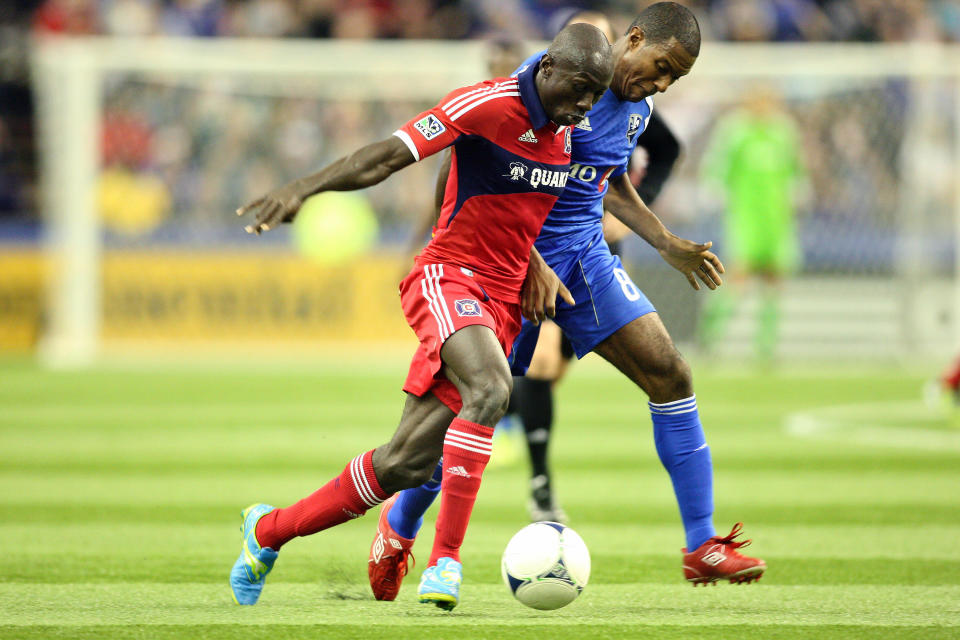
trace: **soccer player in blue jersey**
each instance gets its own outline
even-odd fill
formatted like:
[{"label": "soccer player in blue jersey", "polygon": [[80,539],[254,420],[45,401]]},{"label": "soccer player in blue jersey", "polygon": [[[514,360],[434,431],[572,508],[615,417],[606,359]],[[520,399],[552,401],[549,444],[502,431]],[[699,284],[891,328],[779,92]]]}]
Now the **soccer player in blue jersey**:
[{"label": "soccer player in blue jersey", "polygon": [[[569,340],[555,323],[547,319],[541,326],[536,347],[525,375],[515,377],[507,415],[517,417],[522,424],[531,466],[529,512],[532,522],[549,521],[566,522],[567,516],[555,498],[548,457],[553,425],[554,388],[564,376],[575,353]],[[639,180],[634,174],[634,165],[631,160],[628,173],[642,200],[649,206],[655,201],[681,152],[680,143],[658,112],[654,110],[638,138],[637,147],[642,147],[646,153],[646,162]],[[619,256],[621,240],[633,232],[610,213],[605,213],[603,220],[603,233],[612,253]],[[605,14],[593,11],[577,11],[563,24],[585,23],[597,27],[614,43],[618,38]],[[496,433],[494,443],[494,458],[498,455]],[[519,67],[523,58],[519,58],[511,69]]]},{"label": "soccer player in blue jersey", "polygon": [[[652,112],[652,97],[689,72],[699,53],[701,32],[691,11],[674,2],[659,2],[643,10],[613,47],[616,70],[609,90],[574,131],[570,179],[543,226],[534,246],[567,286],[577,304],[558,304],[554,320],[568,337],[579,358],[593,350],[618,368],[648,395],[657,452],[672,481],[686,535],[683,562],[684,577],[695,585],[723,580],[747,582],[760,578],[766,567],[764,561],[739,554],[737,550],[749,541],[736,541],[742,526],[738,523],[727,536],[717,536],[713,523],[712,462],[700,420],[689,366],[679,353],[653,307],[604,242],[601,222],[605,208],[655,248],[666,261],[683,273],[692,287],[699,289],[698,277],[710,290],[721,284],[722,263],[709,249],[712,243],[697,244],[671,234],[642,201],[626,176],[627,161]],[[383,505],[370,558],[369,575],[376,598],[394,599],[407,567],[408,555],[424,513],[436,494],[430,484],[405,491]],[[524,371],[536,343],[539,324],[525,321],[513,349],[512,364],[516,373]],[[538,61],[543,52],[533,55],[520,70]],[[439,476],[458,471],[438,466]]]}]

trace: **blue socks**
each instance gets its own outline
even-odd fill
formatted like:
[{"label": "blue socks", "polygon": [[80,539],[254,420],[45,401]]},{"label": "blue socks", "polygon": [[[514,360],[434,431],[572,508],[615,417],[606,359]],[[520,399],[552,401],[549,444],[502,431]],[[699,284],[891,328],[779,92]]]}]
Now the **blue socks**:
[{"label": "blue socks", "polygon": [[430,506],[440,492],[443,466],[443,461],[441,457],[430,480],[419,487],[404,490],[399,493],[398,497],[387,518],[390,525],[397,534],[404,538],[411,539],[415,538],[423,523],[423,515]]},{"label": "blue socks", "polygon": [[671,478],[685,531],[688,551],[693,551],[716,533],[712,521],[713,509],[712,472],[712,461],[700,421],[695,396],[664,404],[648,403],[653,423],[655,446],[660,459]]},{"label": "blue socks", "polygon": [[[660,459],[671,478],[685,531],[688,551],[693,551],[716,533],[713,523],[712,461],[700,421],[695,396],[689,398],[663,404],[649,403],[654,429],[654,442]],[[410,539],[415,537],[422,525],[423,515],[439,494],[443,468],[441,459],[430,481],[418,487],[402,491],[388,516],[389,523],[398,535]]]}]

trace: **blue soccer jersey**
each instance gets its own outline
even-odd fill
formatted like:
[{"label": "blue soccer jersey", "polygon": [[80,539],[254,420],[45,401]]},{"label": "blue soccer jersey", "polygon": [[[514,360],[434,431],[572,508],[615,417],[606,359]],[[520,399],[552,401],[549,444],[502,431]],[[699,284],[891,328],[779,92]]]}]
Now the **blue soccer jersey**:
[{"label": "blue soccer jersey", "polygon": [[[646,127],[653,109],[653,101],[650,96],[639,102],[621,101],[608,89],[584,119],[573,131],[570,175],[566,187],[547,218],[536,242],[537,249],[544,256],[583,243],[596,234],[603,215],[603,199],[608,187],[608,181],[626,172],[628,163],[640,135]],[[528,58],[514,74],[538,63],[545,50]]]},{"label": "blue soccer jersey", "polygon": [[[581,357],[629,322],[655,310],[644,294],[632,281],[617,256],[612,255],[602,235],[603,200],[610,180],[624,174],[638,139],[649,121],[653,106],[650,96],[638,102],[620,100],[609,89],[572,133],[571,167],[565,188],[548,215],[535,245],[539,252],[568,288],[577,302],[572,306],[559,300],[554,320],[569,339],[577,355]],[[511,355],[511,365],[516,375],[526,372],[537,341],[540,327],[525,320]],[[517,73],[538,63],[544,52],[540,52],[526,60]]]}]

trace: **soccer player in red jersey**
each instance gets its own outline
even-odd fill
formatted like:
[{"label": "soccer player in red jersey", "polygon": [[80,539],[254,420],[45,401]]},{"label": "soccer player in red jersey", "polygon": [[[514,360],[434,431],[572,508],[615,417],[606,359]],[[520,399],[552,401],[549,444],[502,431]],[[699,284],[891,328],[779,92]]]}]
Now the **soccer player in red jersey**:
[{"label": "soccer player in red jersey", "polygon": [[255,604],[282,545],[295,537],[310,535],[357,517],[399,490],[420,485],[431,475],[441,454],[451,471],[442,478],[445,496],[438,518],[438,533],[420,591],[420,599],[451,610],[458,602],[462,577],[459,550],[490,451],[493,429],[506,409],[512,381],[506,356],[520,328],[521,310],[536,321],[554,313],[558,293],[572,305],[572,297],[533,249],[533,241],[569,177],[570,126],[577,124],[606,91],[614,71],[609,43],[597,28],[579,23],[563,29],[553,41],[542,61],[517,77],[491,80],[453,91],[435,107],[414,118],[386,140],[368,145],[313,175],[289,183],[237,210],[240,215],[255,211],[255,220],[246,231],[259,234],[293,218],[306,197],[326,190],[355,190],[376,184],[403,167],[453,145],[452,167],[434,236],[399,287],[404,313],[420,342],[403,389],[408,393],[400,423],[390,442],[351,459],[342,472],[312,494],[285,509],[259,503],[244,509],[242,550],[229,578],[238,604]]},{"label": "soccer player in red jersey", "polygon": [[[628,376],[648,395],[657,453],[673,483],[686,539],[682,565],[685,578],[695,585],[719,581],[752,582],[765,572],[765,561],[738,553],[749,541],[737,541],[743,525],[737,524],[727,536],[718,536],[713,525],[712,461],[700,420],[688,366],[673,345],[655,310],[612,254],[603,237],[604,204],[619,216],[697,288],[696,276],[712,289],[721,285],[722,263],[709,251],[710,243],[694,243],[671,234],[637,195],[624,172],[637,137],[652,115],[652,95],[664,91],[689,71],[699,54],[700,30],[693,13],[675,2],[657,2],[644,9],[612,48],[617,62],[611,88],[572,134],[571,179],[545,223],[535,246],[576,297],[577,304],[557,306],[555,319],[580,356],[594,350]],[[402,492],[383,506],[368,564],[370,584],[377,599],[394,599],[404,576],[406,559],[425,512],[436,493],[433,481],[451,471],[445,460],[429,484]],[[514,364],[525,365],[539,328],[525,322],[511,355]],[[536,64],[543,52],[528,57],[518,71]]]}]

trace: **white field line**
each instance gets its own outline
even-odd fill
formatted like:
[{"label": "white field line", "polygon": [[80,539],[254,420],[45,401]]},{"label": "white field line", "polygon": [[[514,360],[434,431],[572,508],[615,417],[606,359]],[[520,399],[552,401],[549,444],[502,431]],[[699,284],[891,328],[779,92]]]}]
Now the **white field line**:
[{"label": "white field line", "polygon": [[[840,440],[875,446],[936,451],[960,451],[960,429],[952,431],[925,427],[925,423],[944,417],[919,402],[877,402],[835,406],[790,414],[785,420],[784,427],[787,433],[799,437]],[[905,426],[886,426],[877,422],[899,422]]]}]

